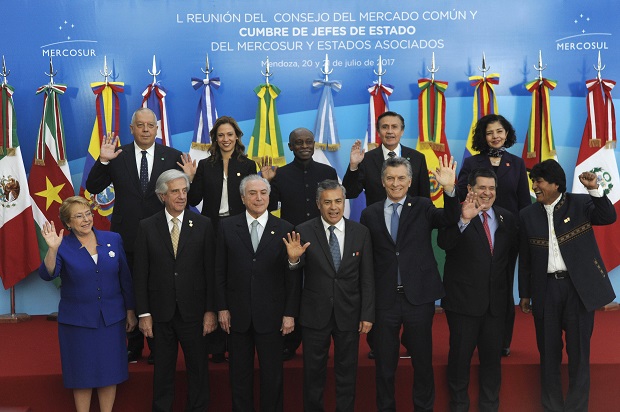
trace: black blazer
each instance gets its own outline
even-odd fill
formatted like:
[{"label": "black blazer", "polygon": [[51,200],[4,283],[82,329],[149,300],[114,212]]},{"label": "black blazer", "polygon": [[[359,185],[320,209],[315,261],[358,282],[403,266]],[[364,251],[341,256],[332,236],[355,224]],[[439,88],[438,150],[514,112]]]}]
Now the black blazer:
[{"label": "black blazer", "polygon": [[[347,192],[347,198],[357,198],[362,191],[365,190],[366,200],[366,205],[369,206],[377,202],[386,198],[386,193],[381,181],[381,171],[384,160],[381,145],[365,154],[363,161],[359,164],[357,171],[351,171],[349,165],[342,182]],[[410,161],[413,173],[412,178],[412,184],[408,191],[408,195],[430,198],[430,184],[425,156],[419,152],[411,148],[401,145],[401,156]]]},{"label": "black blazer", "polygon": [[171,169],[181,170],[177,164],[181,159],[181,151],[155,143],[154,160],[150,178],[146,193],[142,193],[136,161],[135,146],[133,142],[118,148],[123,151],[116,158],[111,160],[107,166],[102,164],[98,159],[91,169],[86,181],[86,189],[92,194],[99,194],[112,183],[114,187],[115,198],[111,226],[111,230],[120,234],[123,240],[125,251],[133,252],[139,221],[150,216],[163,209],[163,205],[155,194],[155,184],[158,177],[165,171]]},{"label": "black blazer", "polygon": [[245,212],[229,218],[220,220],[216,252],[216,306],[218,311],[229,309],[231,318],[231,329],[236,332],[246,332],[252,323],[256,333],[270,333],[281,329],[283,316],[297,317],[299,308],[300,278],[298,270],[291,271],[288,267],[288,257],[283,239],[294,228],[291,224],[270,214],[256,253],[253,249]]},{"label": "black blazer", "polygon": [[294,229],[301,234],[302,244],[310,241],[310,245],[306,250],[299,265],[303,270],[303,285],[299,321],[304,326],[316,329],[324,328],[330,320],[333,312],[339,331],[358,331],[360,320],[374,323],[375,315],[374,276],[372,262],[372,245],[368,229],[359,223],[345,219],[345,237],[341,265],[336,272],[321,217],[317,217],[298,226]]},{"label": "black blazer", "polygon": [[517,217],[520,210],[532,203],[527,172],[523,159],[507,152],[502,155],[500,164],[497,170],[491,165],[489,158],[486,154],[478,154],[465,159],[458,176],[459,199],[463,202],[467,194],[467,186],[468,176],[471,171],[478,168],[483,168],[495,170],[498,178],[496,190],[496,199],[494,204],[508,210]]},{"label": "black blazer", "polygon": [[444,289],[434,256],[431,240],[431,233],[434,228],[440,228],[456,223],[460,216],[460,207],[458,196],[452,197],[444,195],[444,208],[436,208],[429,198],[407,196],[401,209],[397,241],[394,242],[386,226],[384,215],[384,201],[376,202],[362,211],[360,222],[370,230],[372,239],[376,297],[376,309],[389,309],[396,301],[397,274],[399,268],[407,300],[412,304],[417,305],[432,302],[444,296]]},{"label": "black blazer", "polygon": [[482,316],[489,310],[493,316],[502,316],[507,309],[509,294],[513,294],[510,287],[513,276],[512,262],[516,259],[518,248],[518,233],[516,217],[505,209],[494,205],[493,209],[498,225],[494,235],[493,255],[491,253],[487,237],[480,216],[475,216],[461,234],[458,223],[439,230],[438,245],[446,251],[443,282],[446,294],[442,301],[442,307],[447,310],[470,316]]},{"label": "black blazer", "polygon": [[[555,231],[562,257],[567,267],[570,278],[586,310],[591,311],[606,305],[616,298],[596,242],[592,225],[603,225],[612,224],[617,218],[614,206],[606,196],[597,198],[584,194],[565,193],[555,207],[553,217]],[[536,203],[522,210],[520,214],[519,288],[520,298],[532,298],[533,316],[543,317],[544,299],[548,280],[547,273],[549,250],[549,239],[547,214],[542,204]]]},{"label": "black blazer", "polygon": [[[201,160],[198,164],[197,170],[191,185],[188,195],[188,201],[190,205],[196,206],[203,200],[202,214],[212,219],[219,219],[219,210],[222,196],[223,176],[223,161],[213,161],[213,159],[207,158]],[[241,213],[246,210],[241,200],[239,188],[241,180],[245,177],[251,174],[256,174],[257,170],[255,162],[245,157],[233,157],[229,160],[227,186],[228,194],[229,212],[231,216]]]},{"label": "black blazer", "polygon": [[133,278],[136,297],[136,314],[151,313],[154,322],[166,322],[172,320],[177,306],[184,321],[190,322],[202,320],[206,311],[214,311],[214,233],[210,220],[189,210],[185,210],[180,235],[176,259],[174,255],[168,224],[163,210],[153,216],[140,222],[135,248]]}]

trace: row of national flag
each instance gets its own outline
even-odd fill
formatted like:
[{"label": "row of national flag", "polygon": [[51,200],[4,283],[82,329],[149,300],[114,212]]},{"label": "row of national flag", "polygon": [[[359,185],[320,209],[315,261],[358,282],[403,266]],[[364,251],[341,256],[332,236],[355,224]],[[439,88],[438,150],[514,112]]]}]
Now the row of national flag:
[{"label": "row of national flag", "polygon": [[[13,88],[5,82],[1,84],[0,109],[0,275],[5,289],[12,287],[38,267],[47,249],[39,231],[45,221],[54,221],[57,228],[62,227],[59,217],[59,207],[63,200],[75,193],[66,156],[64,130],[58,97],[65,92],[67,86],[51,82],[36,91],[43,97],[43,111],[30,175],[27,179],[17,136],[17,125],[13,103]],[[587,107],[588,114],[574,176],[587,169],[598,174],[600,184],[620,214],[620,179],[614,151],[616,143],[615,114],[611,92],[616,82],[598,78],[586,82],[588,89]],[[96,97],[96,116],[86,158],[80,193],[90,200],[96,213],[95,226],[109,229],[109,218],[113,209],[114,189],[110,187],[100,194],[90,194],[84,188],[85,178],[98,157],[102,136],[111,133],[118,134],[120,127],[119,94],[123,92],[123,82],[103,82],[90,85]],[[436,167],[438,156],[450,153],[445,132],[445,95],[449,83],[433,79],[419,79],[418,118],[419,133],[417,149],[425,155],[430,171]],[[556,82],[542,77],[525,85],[532,94],[532,108],[523,155],[528,170],[536,163],[556,156],[551,124],[549,92],[555,87]],[[281,90],[269,83],[259,85],[255,90],[258,100],[255,124],[248,148],[248,155],[255,159],[265,156],[273,157],[275,165],[284,165],[284,152],[275,101]],[[330,164],[341,171],[333,152],[339,148],[332,92],[341,90],[340,81],[314,80],[313,87],[322,89],[314,132],[317,142],[315,160]],[[219,78],[192,79],[192,86],[201,92],[195,119],[194,135],[190,151],[193,158],[199,160],[208,156],[209,133],[217,116],[212,89],[220,86]],[[493,85],[499,84],[499,74],[472,76],[470,80],[475,88],[472,125],[480,118],[491,113],[499,113]],[[393,92],[393,86],[376,82],[368,87],[370,95],[368,126],[364,145],[369,148],[380,143],[374,126],[378,116],[389,109],[388,96]],[[159,144],[171,145],[165,102],[166,91],[157,83],[153,83],[143,92],[143,107],[149,107],[155,112],[160,125]],[[607,269],[611,270],[620,264],[620,242],[614,241],[614,235],[620,228],[620,221],[611,226],[594,228]],[[441,190],[431,187],[431,194],[436,205],[442,206]],[[464,156],[474,155],[469,134]],[[573,192],[584,192],[575,176]]]}]

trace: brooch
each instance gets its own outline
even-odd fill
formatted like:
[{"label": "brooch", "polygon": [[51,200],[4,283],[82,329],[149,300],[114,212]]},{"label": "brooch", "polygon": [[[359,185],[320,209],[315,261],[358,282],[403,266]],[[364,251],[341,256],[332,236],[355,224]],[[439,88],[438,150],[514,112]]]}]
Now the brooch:
[{"label": "brooch", "polygon": [[194,221],[190,220],[188,221],[189,227],[193,227],[193,222]]},{"label": "brooch", "polygon": [[115,252],[113,251],[109,251],[109,256],[112,258],[116,257],[115,256]]},{"label": "brooch", "polygon": [[570,222],[570,217],[566,217],[568,218],[564,219],[564,223],[566,223]]}]

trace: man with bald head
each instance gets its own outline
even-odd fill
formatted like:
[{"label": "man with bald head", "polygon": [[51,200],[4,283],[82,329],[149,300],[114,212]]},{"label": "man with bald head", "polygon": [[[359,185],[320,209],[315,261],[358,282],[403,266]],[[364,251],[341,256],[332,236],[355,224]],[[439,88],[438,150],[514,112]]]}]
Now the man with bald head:
[{"label": "man with bald head", "polygon": [[[269,210],[280,209],[280,217],[296,226],[320,215],[319,209],[316,207],[315,196],[319,181],[338,179],[336,170],[330,166],[313,160],[315,144],[313,132],[305,128],[297,128],[290,133],[288,146],[294,155],[294,161],[276,170],[275,175],[270,183],[272,188],[269,205]],[[295,353],[301,342],[301,329],[297,328],[290,334],[285,337],[283,356],[284,360],[288,360],[295,356]]]}]

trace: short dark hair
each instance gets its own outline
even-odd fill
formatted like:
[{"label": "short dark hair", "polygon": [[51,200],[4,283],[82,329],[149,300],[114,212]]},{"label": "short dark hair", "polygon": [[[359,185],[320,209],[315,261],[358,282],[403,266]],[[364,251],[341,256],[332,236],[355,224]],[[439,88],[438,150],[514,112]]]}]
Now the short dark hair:
[{"label": "short dark hair", "polygon": [[316,200],[318,204],[322,193],[327,190],[334,190],[340,188],[344,197],[346,198],[346,191],[345,187],[336,180],[331,179],[327,179],[318,183],[316,194]]},{"label": "short dark hair", "polygon": [[379,124],[381,119],[388,116],[394,117],[398,117],[400,119],[402,126],[402,130],[406,129],[405,128],[405,122],[403,116],[395,112],[391,111],[387,111],[378,116],[376,124],[376,128],[379,129]]},{"label": "short dark hair", "polygon": [[530,178],[532,181],[540,178],[545,180],[546,182],[558,185],[558,191],[562,193],[566,192],[566,177],[564,171],[558,162],[552,159],[548,159],[535,165],[530,172]]},{"label": "short dark hair", "polygon": [[477,179],[478,177],[493,178],[497,187],[497,177],[496,173],[492,170],[488,168],[476,168],[471,171],[468,176],[468,185],[472,187],[476,185]]},{"label": "short dark hair", "polygon": [[405,166],[407,170],[408,177],[412,178],[413,173],[412,168],[410,161],[402,157],[396,156],[394,157],[390,157],[384,161],[381,171],[381,180],[383,180],[387,167],[394,167]]},{"label": "short dark hair", "polygon": [[510,122],[502,116],[498,114],[489,114],[479,119],[475,126],[472,141],[472,148],[475,150],[483,153],[488,152],[489,148],[486,138],[486,134],[487,126],[492,123],[499,122],[506,131],[506,140],[504,144],[504,147],[508,148],[514,145],[516,141],[516,133]]}]

